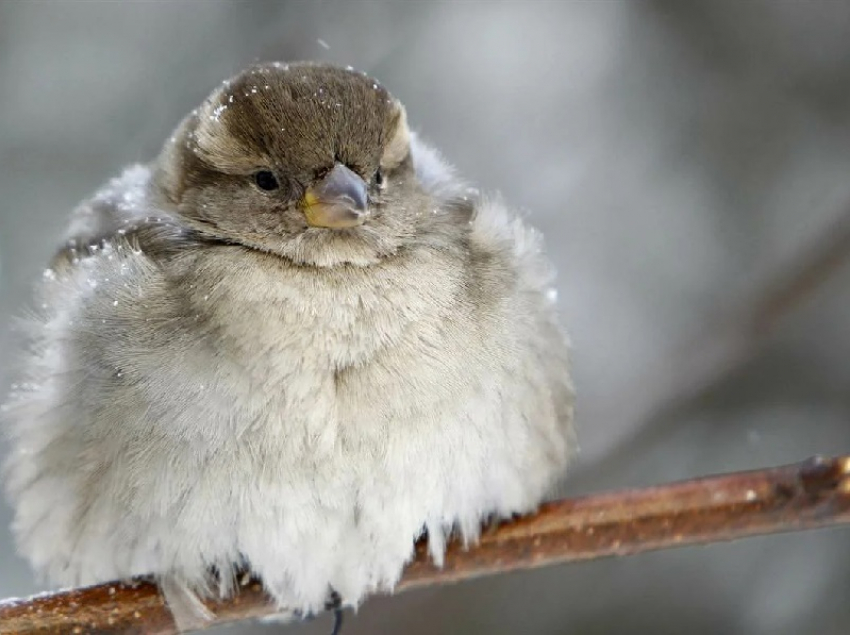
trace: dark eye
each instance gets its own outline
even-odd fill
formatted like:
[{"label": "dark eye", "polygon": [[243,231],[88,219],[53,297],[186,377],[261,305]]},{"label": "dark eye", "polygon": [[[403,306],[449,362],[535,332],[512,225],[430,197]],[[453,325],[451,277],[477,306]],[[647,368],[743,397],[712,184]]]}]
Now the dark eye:
[{"label": "dark eye", "polygon": [[255,182],[260,189],[268,191],[279,189],[279,183],[273,172],[266,170],[260,170],[254,176]]},{"label": "dark eye", "polygon": [[374,176],[374,183],[378,188],[383,189],[385,183],[383,175],[380,167],[376,172]]}]

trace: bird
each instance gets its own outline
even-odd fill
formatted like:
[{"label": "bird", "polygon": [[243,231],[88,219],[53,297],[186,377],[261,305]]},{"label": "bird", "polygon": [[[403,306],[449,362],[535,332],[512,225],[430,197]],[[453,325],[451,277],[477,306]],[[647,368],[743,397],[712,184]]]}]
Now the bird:
[{"label": "bird", "polygon": [[157,577],[179,624],[210,619],[201,599],[237,593],[242,573],[258,577],[279,610],[312,615],[334,598],[354,608],[370,593],[392,591],[414,553],[415,540],[427,535],[430,558],[442,566],[447,541],[455,537],[473,544],[485,522],[533,512],[562,478],[576,451],[571,345],[555,300],[555,270],[541,235],[497,195],[485,195],[468,185],[442,155],[409,126],[405,107],[379,81],[357,70],[316,62],[259,62],[226,80],[182,120],[151,162],[128,166],[72,212],[66,234],[36,287],[32,309],[23,319],[18,374],[0,415],[11,446],[3,471],[17,548],[50,584],[76,586],[147,574]]}]

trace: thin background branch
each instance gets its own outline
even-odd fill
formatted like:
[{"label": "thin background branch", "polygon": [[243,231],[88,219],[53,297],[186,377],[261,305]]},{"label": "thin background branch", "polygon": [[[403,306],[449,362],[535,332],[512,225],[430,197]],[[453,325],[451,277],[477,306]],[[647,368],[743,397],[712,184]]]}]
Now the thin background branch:
[{"label": "thin background branch", "polygon": [[[850,456],[827,459],[815,458],[796,465],[710,477],[640,489],[600,494],[545,504],[536,514],[486,529],[477,545],[467,550],[455,541],[448,546],[444,568],[438,569],[431,563],[424,540],[417,543],[415,556],[397,587],[398,591],[535,567],[736,539],[754,535],[785,532],[837,525],[850,525]],[[178,632],[155,584],[144,579],[126,583],[115,583],[16,600],[0,601],[0,635],[68,634],[97,632],[102,635],[125,633],[168,635]],[[246,579],[235,598],[206,604],[217,617],[211,626],[275,613],[257,580]]]},{"label": "thin background branch", "polygon": [[684,408],[702,398],[734,372],[755,358],[785,318],[798,309],[850,262],[850,202],[842,212],[770,274],[754,282],[715,320],[669,358],[642,373],[636,384],[617,393],[628,396],[616,400],[616,404],[628,404],[628,411],[609,415],[605,420],[629,418],[620,426],[611,427],[628,431],[609,450],[586,467],[577,469],[572,482],[590,483],[598,481],[600,475],[616,472],[615,468],[627,456],[641,455],[678,423],[677,414]]}]

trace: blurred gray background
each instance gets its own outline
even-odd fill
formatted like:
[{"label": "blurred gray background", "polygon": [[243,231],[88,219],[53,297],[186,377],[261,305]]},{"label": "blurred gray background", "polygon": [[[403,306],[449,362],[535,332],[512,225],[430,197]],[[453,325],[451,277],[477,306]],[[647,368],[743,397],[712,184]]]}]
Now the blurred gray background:
[{"label": "blurred gray background", "polygon": [[[495,2],[54,2],[0,1],[0,382],[9,384],[9,317],[21,313],[72,207],[129,162],[150,160],[177,121],[220,81],[255,60],[321,59],[354,66],[376,76],[406,103],[411,124],[483,189],[500,192],[544,231],[559,272],[560,306],[574,339],[582,452],[564,491],[582,493],[795,461],[813,454],[850,452],[850,265],[838,265],[806,282],[794,303],[750,327],[746,321],[775,284],[829,251],[829,240],[847,227],[850,196],[850,2],[803,1]],[[637,633],[846,635],[850,621],[850,531],[830,529],[508,575],[369,601],[347,624],[344,633]],[[0,507],[0,597],[29,594],[42,588],[10,543],[8,507]],[[327,633],[331,622],[325,617],[305,626],[240,625],[225,632]]]}]

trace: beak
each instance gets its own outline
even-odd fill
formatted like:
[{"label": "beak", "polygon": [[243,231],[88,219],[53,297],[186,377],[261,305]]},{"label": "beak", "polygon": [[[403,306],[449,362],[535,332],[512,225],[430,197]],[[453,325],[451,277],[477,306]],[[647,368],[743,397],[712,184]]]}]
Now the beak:
[{"label": "beak", "polygon": [[307,222],[310,226],[337,229],[356,227],[364,222],[368,214],[368,196],[367,185],[360,176],[341,163],[337,163],[329,173],[318,183],[308,188],[302,200],[303,211]]}]

